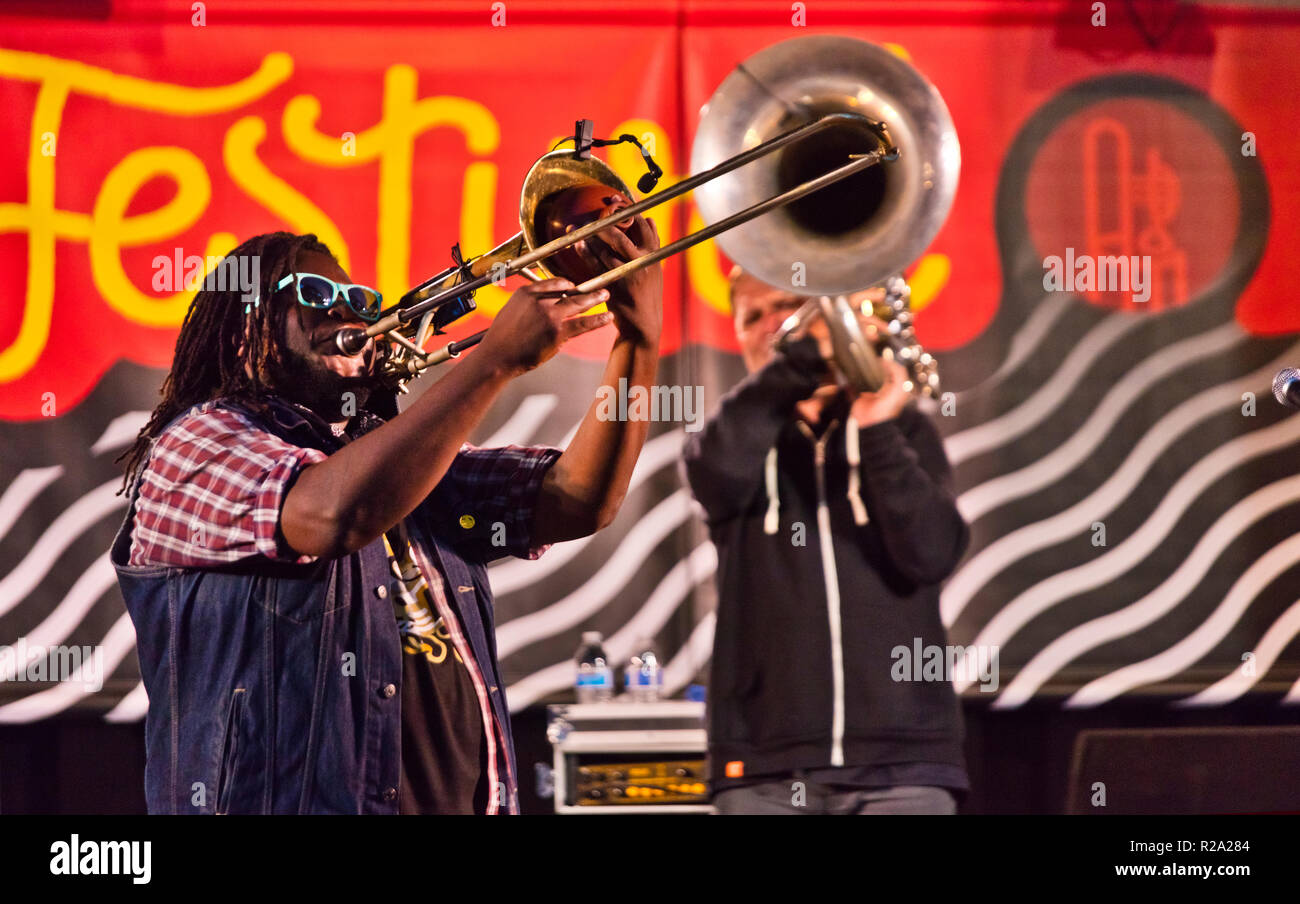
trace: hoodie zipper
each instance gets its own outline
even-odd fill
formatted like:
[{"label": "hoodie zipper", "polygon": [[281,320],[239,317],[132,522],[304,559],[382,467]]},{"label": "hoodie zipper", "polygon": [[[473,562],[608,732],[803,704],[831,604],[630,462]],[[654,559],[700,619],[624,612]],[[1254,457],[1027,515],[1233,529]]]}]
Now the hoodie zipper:
[{"label": "hoodie zipper", "polygon": [[[833,422],[815,443],[815,465],[818,533],[827,602],[830,639],[833,695],[830,766],[844,766],[843,740],[845,716],[841,611],[838,578],[833,548],[833,540],[825,487],[825,443],[836,426]],[[801,421],[800,426],[811,439],[811,433]]]}]

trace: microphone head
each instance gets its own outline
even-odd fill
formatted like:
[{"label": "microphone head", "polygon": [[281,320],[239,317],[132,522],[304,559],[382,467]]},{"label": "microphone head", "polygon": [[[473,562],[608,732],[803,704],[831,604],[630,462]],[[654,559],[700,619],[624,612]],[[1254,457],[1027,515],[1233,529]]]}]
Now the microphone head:
[{"label": "microphone head", "polygon": [[642,175],[638,181],[637,186],[638,190],[644,194],[649,194],[656,186],[661,174],[650,172]]},{"label": "microphone head", "polygon": [[1296,381],[1300,379],[1300,368],[1284,368],[1276,374],[1273,383],[1273,392],[1278,402],[1288,408],[1298,408],[1297,401],[1292,394],[1292,388]]}]

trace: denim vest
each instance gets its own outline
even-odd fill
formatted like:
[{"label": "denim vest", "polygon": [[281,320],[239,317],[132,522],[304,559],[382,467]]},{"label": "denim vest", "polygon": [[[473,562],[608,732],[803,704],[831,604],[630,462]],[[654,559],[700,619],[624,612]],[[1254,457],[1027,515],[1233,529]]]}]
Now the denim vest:
[{"label": "denim vest", "polygon": [[[111,558],[135,630],[142,678],[147,691],[145,792],[149,813],[397,813],[401,760],[401,643],[388,590],[392,577],[382,537],[348,556],[304,564],[274,562],[258,555],[218,569],[128,565],[139,481],[133,480],[127,513],[112,547]],[[436,488],[405,521],[418,555],[440,571],[488,690],[506,750],[503,773],[509,812],[518,813],[516,773],[508,709],[497,666],[491,594],[485,564],[460,558],[443,523],[450,520]],[[331,453],[341,446],[322,423],[275,399],[268,399],[275,416],[269,420],[230,400],[221,404],[245,414],[251,422],[291,443]]]}]

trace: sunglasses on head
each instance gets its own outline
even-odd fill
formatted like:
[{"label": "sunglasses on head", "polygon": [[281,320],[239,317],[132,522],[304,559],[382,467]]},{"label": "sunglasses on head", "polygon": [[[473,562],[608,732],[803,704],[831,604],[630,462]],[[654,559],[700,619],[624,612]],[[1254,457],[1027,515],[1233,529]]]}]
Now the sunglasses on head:
[{"label": "sunglasses on head", "polygon": [[378,320],[383,298],[381,293],[369,287],[356,284],[340,284],[317,274],[289,273],[276,285],[276,292],[292,283],[296,284],[297,296],[300,304],[312,308],[329,309],[341,299],[355,314],[364,320],[373,322]]}]

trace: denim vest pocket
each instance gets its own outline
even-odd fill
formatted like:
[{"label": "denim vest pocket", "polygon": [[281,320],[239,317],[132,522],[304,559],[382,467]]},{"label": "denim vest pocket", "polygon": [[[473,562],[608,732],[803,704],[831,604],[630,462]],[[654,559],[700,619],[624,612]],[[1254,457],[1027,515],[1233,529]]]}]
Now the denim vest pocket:
[{"label": "denim vest pocket", "polygon": [[218,772],[215,814],[223,815],[229,812],[231,789],[234,784],[243,724],[243,717],[247,693],[243,687],[234,689],[229,707]]},{"label": "denim vest pocket", "polygon": [[252,597],[255,603],[279,619],[294,625],[301,626],[319,620],[322,616],[347,607],[350,602],[344,594],[337,593],[337,569],[346,564],[345,560],[327,560],[302,566],[276,567],[262,563],[262,571],[254,575]]}]

